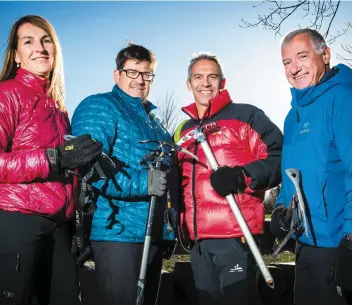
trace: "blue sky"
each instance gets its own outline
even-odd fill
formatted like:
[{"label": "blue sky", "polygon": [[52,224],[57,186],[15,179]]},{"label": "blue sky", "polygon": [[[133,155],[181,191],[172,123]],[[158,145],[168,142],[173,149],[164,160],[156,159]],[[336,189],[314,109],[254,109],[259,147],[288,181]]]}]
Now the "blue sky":
[{"label": "blue sky", "polygon": [[[247,1],[241,2],[135,2],[131,1],[127,2],[24,2],[0,2],[0,59],[3,63],[6,41],[13,21],[26,14],[35,14],[43,16],[53,24],[59,37],[63,51],[67,93],[66,104],[70,117],[76,107],[86,96],[111,90],[114,85],[112,75],[115,65],[115,58],[118,51],[127,45],[127,40],[143,45],[155,52],[158,62],[156,76],[149,99],[155,104],[163,100],[166,93],[175,92],[175,99],[180,107],[193,102],[191,93],[186,89],[186,81],[188,61],[193,52],[210,51],[219,56],[222,62],[227,82],[226,86],[235,102],[250,103],[260,108],[282,129],[284,119],[289,109],[290,101],[289,86],[284,76],[279,47],[280,37],[275,37],[273,32],[257,28],[244,29],[240,27],[241,19],[256,20],[257,15],[262,8],[253,8],[258,2]],[[351,2],[343,2],[334,21],[333,31],[340,30],[346,22],[351,20]],[[351,44],[351,32],[337,41],[331,48],[333,55],[331,63],[337,65],[336,53],[341,53],[340,44]],[[299,18],[294,18],[285,24],[284,33],[303,25]]]}]

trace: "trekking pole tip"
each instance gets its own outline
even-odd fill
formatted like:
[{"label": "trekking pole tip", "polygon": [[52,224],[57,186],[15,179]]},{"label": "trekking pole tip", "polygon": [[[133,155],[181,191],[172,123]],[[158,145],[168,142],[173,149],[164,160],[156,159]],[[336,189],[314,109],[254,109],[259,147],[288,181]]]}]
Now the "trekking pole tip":
[{"label": "trekking pole tip", "polygon": [[274,286],[274,281],[273,280],[269,280],[266,282],[269,287],[273,289],[274,289],[275,285]]}]

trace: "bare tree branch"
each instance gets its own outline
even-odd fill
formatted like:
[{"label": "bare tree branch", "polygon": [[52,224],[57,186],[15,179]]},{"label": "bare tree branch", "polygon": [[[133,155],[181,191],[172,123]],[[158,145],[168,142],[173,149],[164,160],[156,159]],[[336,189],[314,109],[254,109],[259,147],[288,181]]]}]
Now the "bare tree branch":
[{"label": "bare tree branch", "polygon": [[337,38],[340,38],[338,37],[342,36],[348,32],[351,27],[352,29],[352,25],[351,22],[348,22],[346,26],[347,27],[341,30],[342,31],[337,31],[337,35],[333,36],[329,39],[328,40],[328,44],[331,44],[335,42]]},{"label": "bare tree branch", "polygon": [[[286,21],[294,17],[298,18],[303,22],[302,27],[313,28],[321,32],[329,45],[335,42],[340,37],[346,34],[352,27],[351,21],[343,24],[345,25],[342,29],[332,33],[331,31],[335,18],[339,11],[341,0],[297,0],[296,4],[284,3],[283,1],[269,0],[263,0],[260,4],[252,6],[255,8],[267,7],[268,9],[265,13],[257,15],[257,21],[253,21],[253,22],[242,19],[242,24],[238,26],[243,28],[260,27],[267,30],[272,30],[275,34],[275,36],[282,35],[282,27]],[[351,66],[351,58],[352,50],[351,46],[342,46],[345,55],[337,54],[337,58],[343,61],[347,64]],[[295,12],[304,13],[301,17]]]},{"label": "bare tree branch", "polygon": [[352,46],[348,45],[341,45],[341,46],[343,50],[346,54],[347,55],[336,54],[337,58],[338,59],[343,61],[343,62],[351,67],[352,65]]},{"label": "bare tree branch", "polygon": [[158,117],[161,123],[165,128],[167,130],[172,134],[175,130],[178,124],[178,103],[174,96],[176,92],[172,91],[174,92],[168,92],[163,99],[157,102],[158,110]]},{"label": "bare tree branch", "polygon": [[330,28],[338,10],[340,4],[340,0],[339,0],[336,7],[335,11],[333,11],[331,19],[328,25],[328,27],[324,35],[325,39],[328,36]]},{"label": "bare tree branch", "polygon": [[[255,7],[267,6],[269,11],[263,14],[258,14],[257,21],[252,22],[242,19],[242,24],[238,26],[243,28],[247,28],[260,26],[265,29],[274,31],[276,35],[282,35],[282,27],[286,20],[288,20],[291,16],[295,15],[296,11],[304,11],[304,15],[299,19],[307,21],[305,27],[310,27],[322,32],[324,37],[326,38],[330,35],[330,31],[334,21],[335,17],[338,13],[341,0],[336,1],[332,0],[297,0],[297,4],[286,4],[282,1],[268,0],[262,1],[262,3]],[[347,32],[348,28],[344,28],[344,29],[331,38],[330,38],[328,42],[334,42],[335,39],[343,35]]]}]

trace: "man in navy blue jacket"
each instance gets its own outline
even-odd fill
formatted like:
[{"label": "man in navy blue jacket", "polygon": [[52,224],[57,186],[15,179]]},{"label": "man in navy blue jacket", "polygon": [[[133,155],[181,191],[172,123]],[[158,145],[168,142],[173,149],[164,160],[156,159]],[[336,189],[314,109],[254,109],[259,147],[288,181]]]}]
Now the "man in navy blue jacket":
[{"label": "man in navy blue jacket", "polygon": [[351,115],[352,101],[352,82],[351,69],[341,64],[330,69],[330,50],[324,39],[317,31],[309,29],[300,29],[292,32],[285,37],[282,43],[281,50],[286,77],[291,85],[292,107],[286,118],[284,126],[284,141],[282,155],[282,187],[276,203],[271,223],[271,231],[281,239],[290,227],[284,217],[296,191],[295,186],[285,172],[286,169],[295,168],[299,170],[301,175],[301,185],[306,208],[306,229],[308,236],[303,232],[294,236],[297,240],[296,257],[295,305],[330,304],[328,305],[346,304],[343,291],[351,289],[351,249],[352,225],[352,146],[351,135],[352,119]]}]

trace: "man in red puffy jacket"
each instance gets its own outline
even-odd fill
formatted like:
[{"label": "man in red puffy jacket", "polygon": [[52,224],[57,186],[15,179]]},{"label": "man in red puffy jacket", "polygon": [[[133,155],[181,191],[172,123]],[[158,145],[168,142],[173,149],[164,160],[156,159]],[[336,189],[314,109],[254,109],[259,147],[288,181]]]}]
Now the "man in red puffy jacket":
[{"label": "man in red puffy jacket", "polygon": [[[194,103],[181,109],[190,117],[175,134],[175,139],[184,148],[198,156],[199,162],[180,151],[178,157],[182,175],[183,205],[181,216],[181,228],[186,237],[191,241],[191,261],[195,283],[198,292],[199,304],[234,304],[245,305],[254,304],[257,293],[257,266],[241,230],[227,201],[224,197],[229,194],[236,193],[235,198],[252,234],[256,236],[263,233],[264,213],[263,201],[266,189],[271,188],[279,184],[281,180],[280,167],[281,150],[283,138],[280,131],[261,110],[252,105],[232,103],[227,90],[223,90],[226,81],[217,57],[210,54],[198,54],[189,62],[187,86],[194,96]],[[220,167],[217,171],[213,172],[201,148],[192,135],[196,126],[202,126],[209,143]]]}]

